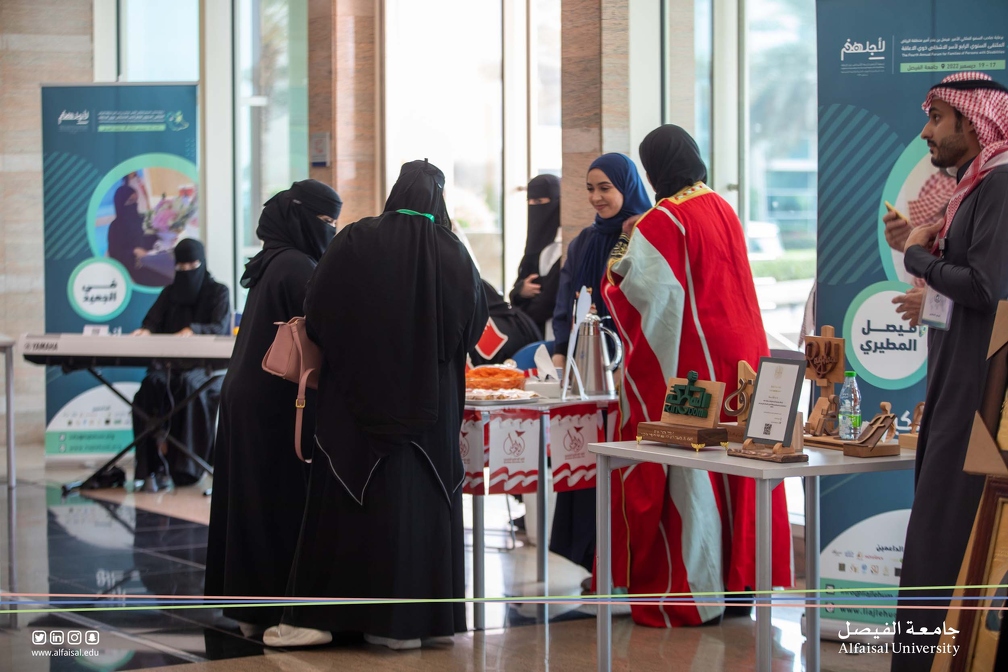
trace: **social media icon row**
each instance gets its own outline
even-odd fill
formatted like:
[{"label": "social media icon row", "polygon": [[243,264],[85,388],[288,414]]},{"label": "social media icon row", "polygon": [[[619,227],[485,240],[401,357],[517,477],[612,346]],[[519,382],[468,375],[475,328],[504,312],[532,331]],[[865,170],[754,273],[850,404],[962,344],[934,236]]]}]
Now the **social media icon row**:
[{"label": "social media icon row", "polygon": [[37,630],[32,632],[32,643],[35,645],[43,645],[48,644],[56,646],[68,645],[73,646],[78,646],[84,644],[91,646],[96,646],[99,642],[99,632],[92,630],[83,632],[78,630],[72,630],[68,631],[56,630],[47,631],[43,630]]}]

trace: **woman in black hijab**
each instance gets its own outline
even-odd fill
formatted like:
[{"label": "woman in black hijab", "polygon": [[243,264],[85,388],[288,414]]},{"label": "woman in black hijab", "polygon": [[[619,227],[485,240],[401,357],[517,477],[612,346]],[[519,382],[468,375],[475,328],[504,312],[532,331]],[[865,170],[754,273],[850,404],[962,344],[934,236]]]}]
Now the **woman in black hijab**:
[{"label": "woman in black hijab", "polygon": [[150,269],[139,266],[139,259],[147,254],[157,240],[157,235],[143,233],[143,216],[139,213],[137,192],[127,184],[129,178],[124,178],[123,183],[114,194],[115,217],[108,228],[108,256],[121,263],[130,275],[134,282],[148,286],[164,286],[165,278]]},{"label": "woman in black hijab", "polygon": [[318,390],[318,417],[306,508],[287,592],[295,597],[394,598],[417,602],[336,606],[308,605],[286,608],[281,624],[265,632],[264,641],[268,646],[303,646],[329,642],[332,632],[363,633],[367,641],[396,649],[420,647],[422,639],[451,636],[467,629],[463,602],[423,602],[465,596],[462,498],[463,467],[459,447],[466,353],[475,345],[489,317],[478,272],[464,246],[451,231],[443,196],[444,175],[425,160],[405,164],[380,216],[359,220],[339,232],[320,262],[311,281],[306,302],[307,329],[324,354]]},{"label": "woman in black hijab", "polygon": [[558,235],[560,230],[560,179],[553,175],[545,174],[534,177],[528,184],[528,224],[525,251],[518,270],[518,278],[510,294],[511,305],[524,311],[537,325],[541,333],[546,334],[547,325],[552,319],[560,277],[562,245]]},{"label": "woman in black hijab", "polygon": [[[205,267],[204,247],[198,240],[186,239],[178,243],[174,251],[176,267],[174,281],[163,289],[134,335],[165,334],[188,336],[195,334],[228,334],[231,317],[228,287],[215,281]],[[172,446],[163,432],[141,442],[136,447],[135,479],[144,481],[142,489],[153,492],[177,485],[190,485],[202,477],[202,468],[190,458]],[[177,370],[157,368],[149,370],[134,398],[134,405],[153,419],[166,413],[172,406],[197,390],[211,375],[204,369]],[[209,464],[213,462],[213,431],[219,399],[220,384],[214,384],[207,388],[183,410],[173,416],[168,430],[172,436]],[[139,434],[148,423],[134,411],[133,418],[134,433]]]},{"label": "woman in black hijab", "polygon": [[[334,189],[316,180],[303,180],[272,197],[263,208],[256,233],[264,249],[248,262],[240,284],[249,290],[228,372],[222,386],[206,567],[206,595],[240,595],[283,596],[296,546],[307,490],[308,467],[296,457],[294,446],[296,385],[263,371],[261,363],[277,332],[276,324],[304,314],[305,287],[335,232],[335,223],[343,204]],[[282,608],[225,608],[224,614],[238,621],[245,636],[257,635],[280,620]],[[301,445],[306,458],[310,458],[315,424],[315,391],[308,390],[303,416]]]}]

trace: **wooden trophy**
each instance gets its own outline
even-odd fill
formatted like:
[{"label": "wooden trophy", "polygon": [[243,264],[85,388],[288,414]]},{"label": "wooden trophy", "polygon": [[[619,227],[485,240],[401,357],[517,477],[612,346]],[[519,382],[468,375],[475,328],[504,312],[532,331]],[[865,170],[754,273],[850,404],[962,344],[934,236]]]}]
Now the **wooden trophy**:
[{"label": "wooden trophy", "polygon": [[819,336],[807,336],[805,346],[806,365],[805,378],[813,381],[819,389],[817,400],[810,413],[808,422],[804,429],[805,433],[804,442],[810,445],[838,450],[843,450],[843,442],[837,438],[839,428],[837,419],[838,401],[835,390],[835,384],[843,384],[845,371],[845,339],[836,337],[834,328],[829,325],[824,325]]},{"label": "wooden trophy", "polygon": [[706,446],[727,445],[728,435],[726,430],[716,427],[719,418],[725,384],[714,381],[699,381],[697,371],[690,371],[687,378],[671,378],[663,406],[661,422],[640,422],[637,429],[637,443],[647,440],[672,446],[692,448],[698,451]]},{"label": "wooden trophy", "polygon": [[909,432],[898,435],[899,445],[901,449],[909,449],[916,450],[919,433],[920,424],[921,424],[924,406],[924,402],[919,402],[914,409]]},{"label": "wooden trophy", "polygon": [[900,446],[896,438],[896,416],[891,411],[891,404],[887,402],[881,402],[880,411],[868,424],[864,426],[858,440],[843,442],[843,451],[845,456],[865,458],[900,455]]},{"label": "wooden trophy", "polygon": [[751,402],[756,377],[756,373],[747,361],[738,361],[738,389],[733,393],[725,397],[723,407],[725,414],[736,418],[736,423],[719,423],[718,427],[726,430],[728,434],[728,442],[733,443],[743,443],[751,406]]},{"label": "wooden trophy", "polygon": [[774,444],[764,444],[755,442],[751,439],[746,439],[740,448],[728,448],[727,455],[767,461],[788,463],[793,462],[806,462],[810,459],[804,451],[804,425],[802,413],[796,413],[790,444],[785,446],[782,441]]}]

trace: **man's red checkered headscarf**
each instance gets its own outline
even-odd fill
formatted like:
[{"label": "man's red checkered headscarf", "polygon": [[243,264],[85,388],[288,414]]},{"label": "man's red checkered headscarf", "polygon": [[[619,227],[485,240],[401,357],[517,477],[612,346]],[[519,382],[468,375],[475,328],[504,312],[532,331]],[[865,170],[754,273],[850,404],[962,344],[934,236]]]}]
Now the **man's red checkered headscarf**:
[{"label": "man's red checkered headscarf", "polygon": [[1005,155],[1008,150],[1008,92],[988,75],[978,72],[960,72],[944,78],[941,83],[930,90],[922,106],[925,113],[929,114],[932,103],[935,98],[945,101],[969,120],[974,126],[981,148],[981,153],[973,162],[960,182],[946,210],[945,222],[939,237],[945,236],[958,208],[962,201],[982,180],[991,170],[1005,160]]}]

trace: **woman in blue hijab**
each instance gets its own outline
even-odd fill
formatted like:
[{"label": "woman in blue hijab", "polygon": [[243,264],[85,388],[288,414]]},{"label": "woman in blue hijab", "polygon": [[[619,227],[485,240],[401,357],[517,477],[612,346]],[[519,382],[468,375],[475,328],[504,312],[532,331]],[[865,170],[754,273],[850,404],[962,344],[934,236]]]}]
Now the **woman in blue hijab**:
[{"label": "woman in blue hijab", "polygon": [[594,303],[600,317],[608,316],[608,311],[601,297],[600,286],[610,254],[618,241],[625,221],[629,218],[644,213],[652,207],[635,164],[628,156],[618,153],[607,153],[594,160],[587,171],[587,187],[589,202],[596,211],[595,221],[583,230],[571,241],[561,273],[558,293],[553,316],[553,327],[556,340],[554,361],[557,366],[564,366],[572,324],[575,295],[583,285],[591,289]]},{"label": "woman in blue hijab", "polygon": [[[595,220],[571,241],[560,275],[559,287],[553,318],[553,327],[556,340],[554,362],[557,366],[564,366],[572,326],[575,295],[583,286],[591,289],[594,304],[599,316],[605,318],[609,313],[603,301],[600,287],[611,252],[618,241],[626,221],[649,210],[652,206],[635,165],[628,155],[609,153],[598,157],[590,166],[586,178],[589,201],[596,212]],[[557,493],[550,545],[551,550],[591,570],[595,552],[595,488]]]}]

